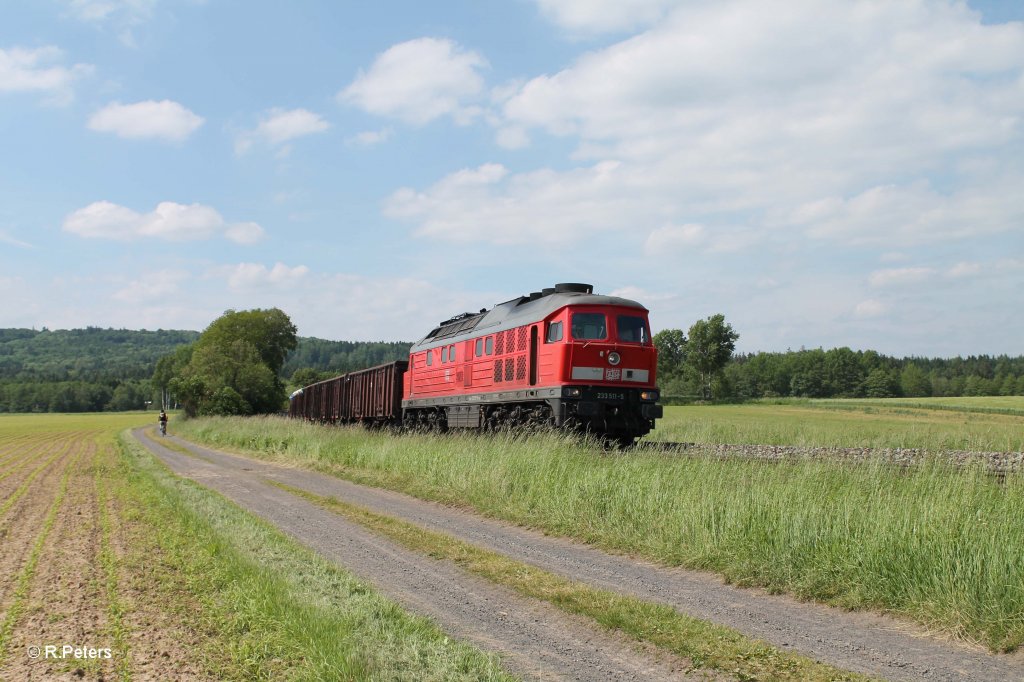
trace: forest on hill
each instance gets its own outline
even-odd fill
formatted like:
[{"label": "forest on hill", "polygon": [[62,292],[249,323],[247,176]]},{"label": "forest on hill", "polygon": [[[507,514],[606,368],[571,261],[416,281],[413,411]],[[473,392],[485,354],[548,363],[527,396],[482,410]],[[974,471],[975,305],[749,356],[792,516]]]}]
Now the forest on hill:
[{"label": "forest on hill", "polygon": [[[159,407],[160,391],[152,382],[157,362],[180,347],[193,343],[200,337],[199,332],[176,330],[130,330],[89,327],[71,330],[0,329],[0,412],[85,412],[134,410]],[[299,369],[306,369],[298,378],[330,376],[406,357],[411,343],[334,341],[299,337],[297,347],[288,355],[280,373],[283,380],[289,378]]]}]

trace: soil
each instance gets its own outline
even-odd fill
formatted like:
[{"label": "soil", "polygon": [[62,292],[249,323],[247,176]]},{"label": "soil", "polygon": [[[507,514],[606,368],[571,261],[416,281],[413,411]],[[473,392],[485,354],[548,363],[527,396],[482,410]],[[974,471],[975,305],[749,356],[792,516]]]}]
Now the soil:
[{"label": "soil", "polygon": [[[91,434],[66,433],[22,445],[26,465],[3,482],[0,501],[6,500],[49,458],[64,449],[64,453],[46,466],[0,520],[0,623],[4,622],[14,603],[19,577],[34,549],[65,473],[69,471],[66,491],[45,539],[18,616],[4,651],[0,653],[0,680],[110,680],[118,678],[124,652],[118,650],[111,621],[107,579],[101,559],[102,531],[100,502],[93,470],[97,445]],[[123,541],[121,514],[113,500],[107,500],[113,528],[111,543],[119,570],[117,593],[127,634],[129,661],[126,669],[134,680],[206,679],[197,663],[186,661],[197,633],[189,633],[163,607],[164,602],[153,598],[156,589],[139,578],[148,576],[127,559],[129,546]],[[64,658],[30,658],[29,647],[48,645],[95,649],[96,658]],[[104,658],[103,649],[110,649],[111,658]]]},{"label": "soil", "polygon": [[[1024,679],[1024,655],[993,655],[981,649],[931,636],[915,625],[882,615],[847,611],[725,584],[713,574],[660,566],[631,557],[611,554],[585,545],[393,492],[361,486],[325,474],[269,463],[209,449],[168,437],[197,455],[191,458],[163,447],[136,430],[136,437],[175,471],[219,491],[325,555],[376,583],[380,589],[413,609],[434,617],[448,630],[485,648],[504,651],[517,672],[536,673],[538,668],[523,665],[568,653],[570,670],[581,676],[591,674],[573,649],[562,650],[559,639],[548,640],[544,623],[562,623],[566,616],[546,611],[542,619],[530,620],[536,606],[449,567],[404,551],[333,515],[264,482],[266,478],[323,496],[333,497],[435,530],[582,582],[674,606],[682,613],[734,628],[743,634],[842,668],[892,680],[967,681]],[[607,669],[599,668],[594,679],[610,679]],[[494,617],[501,613],[512,613],[508,619]]]}]

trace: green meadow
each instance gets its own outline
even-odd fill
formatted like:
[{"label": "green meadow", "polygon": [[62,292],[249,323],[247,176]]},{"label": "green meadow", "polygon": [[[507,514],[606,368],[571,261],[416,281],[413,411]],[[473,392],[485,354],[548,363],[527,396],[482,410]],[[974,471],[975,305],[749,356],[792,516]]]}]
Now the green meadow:
[{"label": "green meadow", "polygon": [[[993,650],[1014,650],[1024,641],[1024,512],[1024,479],[1017,473],[999,481],[980,466],[956,468],[935,457],[907,471],[875,461],[804,460],[782,463],[667,454],[649,451],[606,452],[594,445],[556,432],[532,435],[408,434],[312,425],[276,418],[194,420],[177,425],[186,438],[452,504],[466,505],[482,513],[666,564],[716,571],[728,580],[851,608],[892,612],[953,637],[982,643]],[[708,443],[739,442],[854,447],[910,447],[1003,450],[1019,447],[1021,416],[879,405],[839,406],[757,404],[753,405],[670,408],[655,435],[661,439]]]},{"label": "green meadow", "polygon": [[917,448],[934,452],[946,451],[1019,452],[1024,449],[1024,397],[984,397],[980,398],[923,398],[919,399],[795,400],[768,401],[731,405],[666,406],[664,418],[647,440],[717,444],[752,444],[855,448]]}]

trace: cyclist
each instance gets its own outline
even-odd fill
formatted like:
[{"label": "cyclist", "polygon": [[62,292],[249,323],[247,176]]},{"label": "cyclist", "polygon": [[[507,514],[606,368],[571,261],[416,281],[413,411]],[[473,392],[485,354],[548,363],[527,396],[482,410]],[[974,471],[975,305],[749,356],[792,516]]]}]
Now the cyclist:
[{"label": "cyclist", "polygon": [[162,408],[159,415],[159,426],[161,434],[165,436],[167,427],[168,418],[166,413]]}]

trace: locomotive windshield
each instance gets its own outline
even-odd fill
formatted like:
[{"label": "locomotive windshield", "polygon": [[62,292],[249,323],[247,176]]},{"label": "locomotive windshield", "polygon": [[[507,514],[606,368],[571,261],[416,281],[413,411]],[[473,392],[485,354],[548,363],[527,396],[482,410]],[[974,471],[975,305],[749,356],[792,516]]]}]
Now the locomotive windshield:
[{"label": "locomotive windshield", "polygon": [[641,316],[619,315],[616,320],[619,340],[625,342],[647,344],[650,339],[650,335],[646,322]]},{"label": "locomotive windshield", "polygon": [[602,313],[574,313],[572,316],[572,335],[574,339],[581,340],[596,340],[605,339],[607,335],[606,328],[606,316]]}]

